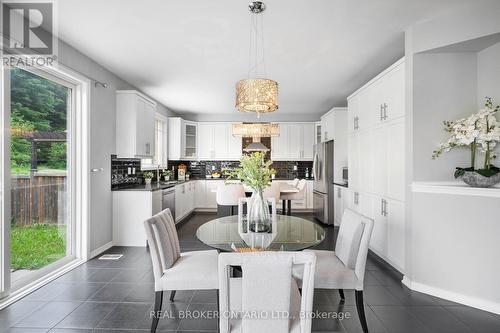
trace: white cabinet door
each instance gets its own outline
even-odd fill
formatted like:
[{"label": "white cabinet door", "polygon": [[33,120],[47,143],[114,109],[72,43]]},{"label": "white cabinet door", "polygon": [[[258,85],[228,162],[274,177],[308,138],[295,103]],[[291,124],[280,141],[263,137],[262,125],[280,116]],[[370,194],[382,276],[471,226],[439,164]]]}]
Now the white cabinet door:
[{"label": "white cabinet door", "polygon": [[333,140],[334,134],[334,112],[329,112],[321,118],[322,141],[322,142],[326,142],[332,140]]},{"label": "white cabinet door", "polygon": [[195,190],[195,207],[193,208],[201,208],[205,207],[205,185],[206,181],[204,180],[198,180],[194,182]]},{"label": "white cabinet door", "polygon": [[385,120],[391,120],[396,119],[405,116],[405,73],[404,64],[401,64],[388,73],[382,78],[385,96]]},{"label": "white cabinet door", "polygon": [[222,180],[206,180],[205,195],[205,208],[217,208],[216,195],[218,184],[221,184]]},{"label": "white cabinet door", "polygon": [[155,106],[148,102],[143,100],[144,104],[143,105],[143,118],[144,116],[143,123],[143,139],[145,150],[146,156],[154,156],[155,148]]},{"label": "white cabinet door", "polygon": [[372,148],[373,144],[372,139],[372,131],[364,131],[359,133],[359,151],[358,156],[359,164],[358,168],[359,176],[359,182],[358,187],[361,191],[366,192],[372,192],[373,188],[373,163],[372,158],[373,152]]},{"label": "white cabinet door", "polygon": [[280,135],[277,137],[272,137],[271,152],[271,160],[286,160],[288,157],[288,129],[289,125],[280,123],[279,128],[280,126]]},{"label": "white cabinet door", "polygon": [[374,227],[372,232],[372,236],[370,242],[370,247],[375,253],[385,259],[387,255],[387,219],[383,211],[383,198],[378,196],[374,198]]},{"label": "white cabinet door", "polygon": [[136,156],[147,156],[146,145],[146,135],[145,131],[147,123],[145,115],[145,101],[139,97],[136,97]]},{"label": "white cabinet door", "polygon": [[388,139],[388,130],[387,126],[379,126],[373,130],[373,139],[372,144],[373,154],[373,162],[372,166],[373,170],[373,192],[380,196],[385,196],[387,192],[388,170],[388,164],[389,162],[387,149]]},{"label": "white cabinet door", "polygon": [[344,194],[343,187],[336,185],[334,185],[334,193],[335,197],[334,202],[334,217],[335,225],[340,225],[344,209],[344,197],[343,199]]},{"label": "white cabinet door", "polygon": [[228,144],[227,151],[227,159],[230,160],[240,160],[242,156],[242,138],[239,136],[233,136],[232,133],[232,124],[227,124],[227,134],[226,139]]},{"label": "white cabinet door", "polygon": [[309,124],[303,124],[302,141],[302,159],[308,160],[312,160],[313,158],[313,153],[315,141],[315,124],[311,123]]},{"label": "white cabinet door", "polygon": [[388,127],[387,158],[387,196],[390,198],[403,201],[405,200],[405,126],[404,117],[394,122],[389,124]]},{"label": "white cabinet door", "polygon": [[184,189],[184,185],[177,185],[175,188],[175,208],[176,222],[182,219],[183,218],[184,204],[184,199],[183,201],[184,193],[183,195]]},{"label": "white cabinet door", "polygon": [[302,158],[302,144],[303,146],[302,137],[302,128],[303,130],[302,124],[287,124],[288,139],[287,141],[288,151],[286,157],[291,160],[298,160]]},{"label": "white cabinet door", "polygon": [[211,124],[207,124],[199,123],[198,126],[198,158],[204,160],[208,160],[213,158],[213,127]]},{"label": "white cabinet door", "polygon": [[356,131],[356,123],[355,119],[358,115],[359,99],[358,95],[355,95],[348,100],[348,133],[352,133]]},{"label": "white cabinet door", "polygon": [[349,180],[348,178],[349,187],[354,190],[358,190],[360,186],[360,164],[359,137],[359,133],[354,133],[349,136],[348,141],[348,168],[349,172],[348,174]]},{"label": "white cabinet door", "polygon": [[184,128],[183,129],[184,156],[183,157],[187,159],[193,159],[197,157],[197,123],[191,122],[186,122],[186,120],[183,124]]},{"label": "white cabinet door", "polygon": [[228,140],[230,135],[227,124],[215,124],[213,127],[213,139],[214,137],[213,143],[214,159],[219,160],[227,158],[228,148]]},{"label": "white cabinet door", "polygon": [[404,271],[405,267],[405,211],[403,202],[388,199],[386,204],[388,237],[387,244],[387,257],[394,266],[401,271]]}]

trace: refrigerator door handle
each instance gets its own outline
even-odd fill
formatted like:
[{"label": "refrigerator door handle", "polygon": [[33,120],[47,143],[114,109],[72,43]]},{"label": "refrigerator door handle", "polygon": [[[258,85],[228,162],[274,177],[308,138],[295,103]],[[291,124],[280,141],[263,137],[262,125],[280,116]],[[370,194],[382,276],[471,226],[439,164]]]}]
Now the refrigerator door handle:
[{"label": "refrigerator door handle", "polygon": [[313,174],[313,177],[315,180],[318,179],[317,176],[317,171],[318,157],[317,159],[318,155],[316,151],[314,154],[313,162],[313,166],[312,170]]}]

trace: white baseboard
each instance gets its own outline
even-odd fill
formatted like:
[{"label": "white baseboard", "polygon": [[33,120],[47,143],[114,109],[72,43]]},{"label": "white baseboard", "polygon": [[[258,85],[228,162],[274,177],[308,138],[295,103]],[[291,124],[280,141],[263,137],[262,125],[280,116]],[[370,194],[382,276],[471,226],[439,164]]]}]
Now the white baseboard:
[{"label": "white baseboard", "polygon": [[113,241],[111,241],[96,249],[90,252],[89,260],[92,259],[97,256],[104,252],[113,246]]},{"label": "white baseboard", "polygon": [[433,296],[454,302],[486,311],[494,313],[500,315],[500,304],[486,300],[457,293],[439,288],[416,282],[412,281],[405,275],[403,278],[402,283],[412,290],[424,293]]}]

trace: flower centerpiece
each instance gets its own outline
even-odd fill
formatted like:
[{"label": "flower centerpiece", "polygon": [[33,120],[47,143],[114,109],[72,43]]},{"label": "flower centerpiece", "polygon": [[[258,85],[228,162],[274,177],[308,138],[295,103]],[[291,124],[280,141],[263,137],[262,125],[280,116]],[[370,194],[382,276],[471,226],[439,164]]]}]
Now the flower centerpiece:
[{"label": "flower centerpiece", "polygon": [[[459,178],[469,185],[476,187],[490,187],[500,182],[500,168],[496,167],[493,162],[496,157],[494,149],[500,141],[500,123],[496,117],[499,110],[500,106],[493,107],[492,99],[487,97],[484,108],[466,118],[459,119],[455,121],[444,121],[445,131],[451,134],[449,139],[440,145],[438,149],[433,152],[433,159],[437,158],[443,153],[459,147],[468,147],[470,150],[471,166],[465,168],[457,167],[455,173],[455,178]],[[481,168],[476,168],[478,154],[484,155],[484,162]]]},{"label": "flower centerpiece", "polygon": [[271,221],[268,204],[263,195],[264,189],[271,185],[271,175],[276,171],[270,167],[273,161],[265,161],[265,153],[259,152],[254,153],[243,156],[240,161],[240,166],[232,170],[226,170],[225,175],[227,176],[226,180],[241,180],[246,185],[253,189],[253,193],[251,199],[248,204],[247,213],[247,219],[250,230],[254,232],[268,232],[270,229]]}]

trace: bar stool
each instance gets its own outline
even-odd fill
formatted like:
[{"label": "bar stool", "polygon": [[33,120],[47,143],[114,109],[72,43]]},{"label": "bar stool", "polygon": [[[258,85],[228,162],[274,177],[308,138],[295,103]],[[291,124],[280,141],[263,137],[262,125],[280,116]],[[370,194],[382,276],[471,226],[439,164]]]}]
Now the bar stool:
[{"label": "bar stool", "polygon": [[301,179],[296,186],[299,191],[300,192],[292,193],[285,193],[281,194],[280,199],[283,200],[283,209],[285,209],[285,201],[288,201],[288,208],[286,214],[287,215],[291,215],[291,201],[294,200],[303,200],[305,197],[305,191],[307,183],[306,179]]},{"label": "bar stool", "polygon": [[230,206],[230,215],[235,215],[233,208],[238,206],[239,200],[241,198],[246,198],[244,187],[241,183],[230,183],[226,184],[222,181],[218,186],[216,194],[216,201],[218,206]]},{"label": "bar stool", "polygon": [[278,203],[280,199],[280,183],[276,182],[272,182],[271,185],[264,189],[263,194],[264,199],[272,199],[274,198],[276,203]]}]

